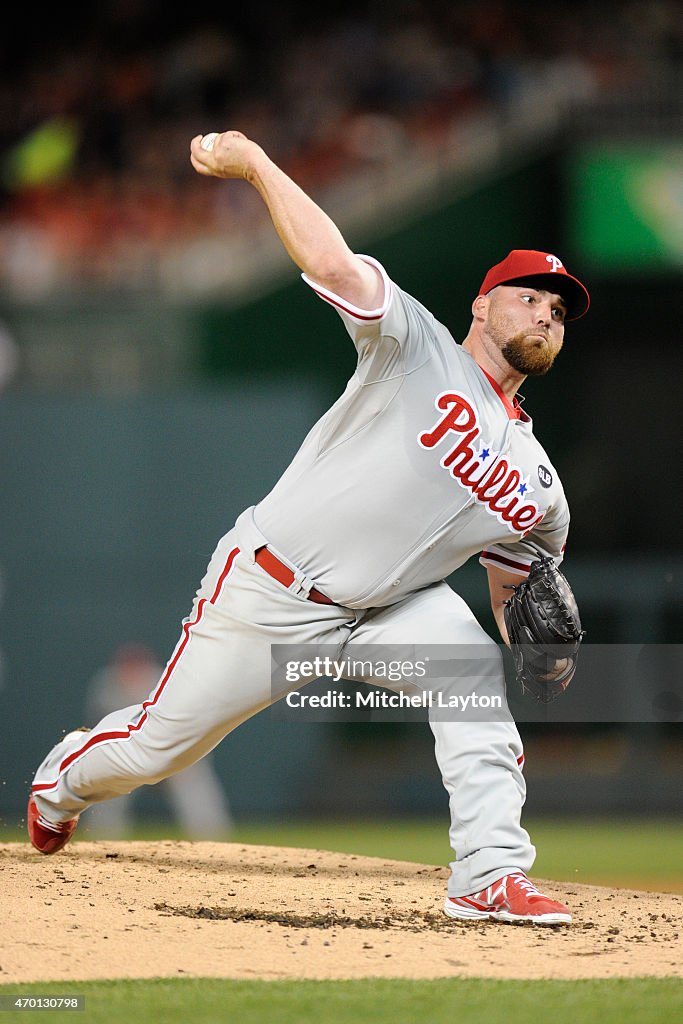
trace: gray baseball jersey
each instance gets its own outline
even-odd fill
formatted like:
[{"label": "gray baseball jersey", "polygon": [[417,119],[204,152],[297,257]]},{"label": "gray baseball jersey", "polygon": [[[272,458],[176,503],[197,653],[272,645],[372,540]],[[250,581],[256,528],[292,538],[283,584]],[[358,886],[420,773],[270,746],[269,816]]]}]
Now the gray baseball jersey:
[{"label": "gray baseball jersey", "polygon": [[254,521],[270,545],[306,572],[320,590],[342,605],[358,608],[387,605],[452,573],[473,555],[481,552],[481,560],[523,575],[538,555],[550,555],[561,562],[569,523],[567,503],[557,473],[532,431],[531,418],[506,398],[499,387],[425,307],[391,281],[377,261],[363,257],[379,269],[386,285],[382,308],[363,312],[304,277],[317,293],[337,309],[358,351],[358,366],[343,395],[313,427],[292,462],[270,493],[253,510]]}]

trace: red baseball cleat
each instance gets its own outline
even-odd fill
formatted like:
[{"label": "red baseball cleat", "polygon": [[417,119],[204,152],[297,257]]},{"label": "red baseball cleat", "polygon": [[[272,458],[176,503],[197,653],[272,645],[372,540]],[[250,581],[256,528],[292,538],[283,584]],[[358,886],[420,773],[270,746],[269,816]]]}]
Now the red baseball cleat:
[{"label": "red baseball cleat", "polygon": [[38,810],[33,796],[31,795],[28,802],[27,817],[27,825],[30,842],[36,850],[44,854],[52,854],[58,852],[67,844],[78,824],[78,817],[62,823],[53,823],[44,818]]},{"label": "red baseball cleat", "polygon": [[480,892],[468,896],[448,897],[444,905],[444,913],[451,918],[466,920],[478,920],[487,919],[510,923],[529,923],[543,925],[571,924],[571,913],[567,906],[542,894],[523,872],[515,872],[504,876]]}]

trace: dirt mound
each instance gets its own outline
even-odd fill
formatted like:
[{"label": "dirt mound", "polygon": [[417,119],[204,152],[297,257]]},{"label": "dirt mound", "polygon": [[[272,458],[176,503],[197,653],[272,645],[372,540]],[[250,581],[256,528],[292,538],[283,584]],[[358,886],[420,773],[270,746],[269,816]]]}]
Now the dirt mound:
[{"label": "dirt mound", "polygon": [[426,978],[457,976],[528,978],[570,978],[683,975],[682,896],[536,880],[548,894],[569,902],[575,916],[573,926],[546,928],[449,921],[441,912],[448,868],[314,850],[214,843],[75,842],[59,854],[46,858],[22,844],[0,844],[0,867],[4,881],[0,904],[5,940],[0,960],[0,983],[64,980],[190,976],[265,979],[389,977]]}]

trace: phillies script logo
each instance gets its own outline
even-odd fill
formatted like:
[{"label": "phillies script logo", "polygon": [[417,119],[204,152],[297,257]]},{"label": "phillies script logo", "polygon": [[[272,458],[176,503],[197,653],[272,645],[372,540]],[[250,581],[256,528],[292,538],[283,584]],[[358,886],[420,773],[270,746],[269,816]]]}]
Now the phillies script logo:
[{"label": "phillies script logo", "polygon": [[533,489],[520,470],[480,441],[480,431],[476,413],[469,401],[461,393],[448,391],[439,395],[434,403],[442,414],[432,429],[419,434],[417,440],[422,448],[431,449],[443,443],[447,450],[439,463],[463,487],[494,516],[514,532],[525,534],[541,521],[545,513],[540,511],[536,502],[526,497]]}]

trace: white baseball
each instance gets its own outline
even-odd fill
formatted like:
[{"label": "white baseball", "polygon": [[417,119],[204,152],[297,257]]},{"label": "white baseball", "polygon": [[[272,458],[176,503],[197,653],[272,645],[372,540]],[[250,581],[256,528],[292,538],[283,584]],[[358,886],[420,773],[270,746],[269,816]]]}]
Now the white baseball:
[{"label": "white baseball", "polygon": [[213,150],[215,142],[218,137],[219,133],[217,132],[212,132],[204,135],[200,143],[201,148],[207,151]]}]

